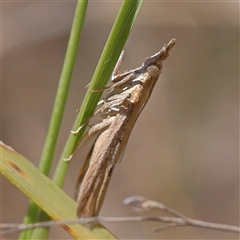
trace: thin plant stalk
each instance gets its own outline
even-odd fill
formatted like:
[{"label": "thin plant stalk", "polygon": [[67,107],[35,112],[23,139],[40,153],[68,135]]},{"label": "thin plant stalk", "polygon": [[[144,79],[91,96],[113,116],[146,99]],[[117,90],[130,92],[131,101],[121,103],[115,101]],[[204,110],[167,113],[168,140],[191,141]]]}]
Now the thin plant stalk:
[{"label": "thin plant stalk", "polygon": [[[60,78],[57,92],[54,105],[49,127],[45,143],[39,165],[39,169],[46,175],[48,176],[50,170],[59,133],[64,111],[65,106],[74,66],[77,54],[78,47],[81,34],[87,6],[88,0],[84,0],[82,1],[78,1],[73,22],[67,49]],[[24,219],[24,223],[28,224],[34,222],[38,221],[38,213],[39,209],[37,205],[30,200],[28,211]],[[20,239],[30,239],[33,231],[25,231],[20,235]],[[46,238],[47,232],[44,237],[42,235],[34,239],[42,239]]]}]

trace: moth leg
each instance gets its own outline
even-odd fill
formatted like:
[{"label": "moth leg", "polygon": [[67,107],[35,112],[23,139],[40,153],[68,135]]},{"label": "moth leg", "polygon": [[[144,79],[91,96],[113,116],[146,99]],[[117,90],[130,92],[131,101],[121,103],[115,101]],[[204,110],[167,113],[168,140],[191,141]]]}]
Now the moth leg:
[{"label": "moth leg", "polygon": [[101,100],[98,104],[98,105],[103,104],[103,106],[97,110],[95,112],[87,121],[88,122],[86,122],[80,126],[75,130],[71,130],[72,135],[73,134],[75,134],[79,133],[79,132],[84,126],[88,125],[89,121],[95,116],[99,113],[101,113],[105,111],[106,109],[112,107],[110,106],[114,106],[114,104],[110,104],[109,102],[109,106],[105,106],[105,100]]},{"label": "moth leg", "polygon": [[110,86],[107,86],[103,88],[88,90],[92,93],[104,91],[110,89]]},{"label": "moth leg", "polygon": [[121,75],[121,79],[110,86],[109,91],[109,93],[107,97],[113,96],[113,95],[122,93],[124,91],[130,88],[132,85],[133,80],[136,78],[135,74],[132,72],[128,72],[126,75],[125,73],[123,78]]},{"label": "moth leg", "polygon": [[119,73],[119,71],[122,65],[124,56],[124,50],[123,50],[120,55],[118,60],[114,68],[111,79],[113,82],[113,80]]},{"label": "moth leg", "polygon": [[110,126],[113,121],[115,117],[116,116],[114,116],[104,119],[103,120],[103,121],[97,124],[96,124],[89,129],[88,134],[88,135],[92,135],[94,133],[105,130],[106,128]]},{"label": "moth leg", "polygon": [[[74,149],[72,154],[67,158],[63,159],[65,161],[69,161],[71,160],[73,155],[77,149],[79,149],[82,144],[86,142],[90,139],[89,136],[94,136],[94,134],[99,133],[105,129],[111,124],[114,119],[114,117],[111,117],[103,119],[100,123],[96,124],[93,126],[86,132],[84,134],[80,141],[80,142],[75,149]],[[82,125],[75,131],[72,130],[71,132],[74,134],[77,134],[83,126],[85,126],[89,121],[87,123]]]},{"label": "moth leg", "polygon": [[[79,132],[84,126],[88,125],[89,121],[96,115],[102,111],[102,107],[100,108],[96,111],[95,112],[92,116],[90,116],[88,120],[83,124],[80,126],[75,130],[71,130],[72,135],[73,134],[75,134],[79,133]],[[104,102],[104,100],[101,100],[97,105],[103,104],[101,102],[101,101]]]},{"label": "moth leg", "polygon": [[[124,55],[124,51],[122,51],[116,64],[114,68],[112,73],[111,80],[114,81],[113,78],[114,80],[116,76],[117,78],[117,76],[122,64]],[[97,92],[106,90],[110,88],[112,86],[106,86],[106,87],[98,89],[88,90],[91,92]],[[90,83],[88,83],[85,88],[89,88]]]},{"label": "moth leg", "polygon": [[[122,51],[116,64],[113,70],[112,76],[111,77],[111,81],[116,84],[99,89],[94,89],[89,91],[92,92],[97,92],[111,89],[109,90],[112,92],[114,88],[117,88],[122,85],[122,83],[118,83],[123,79],[128,76],[128,75],[134,71],[135,70],[124,71],[126,72],[120,73],[119,72],[119,71],[122,65],[124,55],[124,51]],[[89,87],[90,83],[86,86]],[[128,81],[127,79],[126,81]]]},{"label": "moth leg", "polygon": [[91,117],[90,117],[88,121],[80,126],[75,130],[71,130],[70,132],[75,135],[75,134],[79,133],[79,132],[82,128],[88,124]]},{"label": "moth leg", "polygon": [[76,146],[73,150],[70,156],[66,158],[63,158],[63,161],[70,161],[75,153],[78,152],[76,151],[82,147],[82,146],[87,144],[93,140],[97,133],[97,131],[93,134],[89,135],[88,132],[89,131],[86,131],[81,138],[76,145]]}]

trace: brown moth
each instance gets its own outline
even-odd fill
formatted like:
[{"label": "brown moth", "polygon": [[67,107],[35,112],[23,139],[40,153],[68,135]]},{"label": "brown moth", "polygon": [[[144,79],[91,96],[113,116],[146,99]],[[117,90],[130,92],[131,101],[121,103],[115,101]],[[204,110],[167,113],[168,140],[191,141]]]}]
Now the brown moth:
[{"label": "brown moth", "polygon": [[103,121],[93,126],[88,133],[100,132],[95,141],[81,170],[79,178],[81,182],[77,200],[78,205],[77,212],[78,217],[92,217],[98,215],[102,205],[111,176],[115,165],[119,160],[125,148],[134,125],[139,115],[146,104],[149,98],[161,72],[162,66],[162,62],[169,56],[169,52],[175,44],[175,39],[171,39],[159,52],[144,60],[143,65],[135,69],[114,75],[113,80],[114,83],[110,87],[110,92],[103,102],[101,108],[97,111],[105,114]]}]

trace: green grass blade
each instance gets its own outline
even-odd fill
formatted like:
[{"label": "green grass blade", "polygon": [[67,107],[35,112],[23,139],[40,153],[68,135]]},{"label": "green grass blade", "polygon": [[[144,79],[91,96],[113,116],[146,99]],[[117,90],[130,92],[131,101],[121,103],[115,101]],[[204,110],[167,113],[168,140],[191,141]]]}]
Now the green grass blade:
[{"label": "green grass blade", "polygon": [[[42,173],[32,164],[25,158],[17,152],[0,141],[0,170],[1,174],[5,177],[18,188],[27,196],[49,215],[52,219],[56,220],[69,219],[76,219],[76,215],[75,213],[77,205],[76,202],[67,195],[47,177]],[[75,224],[73,225],[63,226],[65,230],[75,238],[78,239],[115,239],[115,237],[103,227],[100,225],[95,228],[91,230],[79,224]]]},{"label": "green grass blade", "polygon": [[[80,37],[82,30],[85,15],[88,1],[87,0],[83,1],[79,1],[76,7],[76,9],[71,32],[61,74],[52,114],[48,132],[39,165],[39,169],[46,175],[50,174],[49,173],[59,133],[63,115],[67,97],[69,87],[71,80],[73,70],[78,48]],[[34,222],[39,221],[38,217],[38,213],[39,209],[33,202],[30,202],[28,210],[26,215],[24,219],[24,223],[30,223]],[[20,239],[30,239],[32,234],[33,230],[27,230],[20,235]],[[35,234],[35,238],[45,239],[48,231],[47,228],[39,230],[42,232],[45,231],[44,236],[40,236]]]}]

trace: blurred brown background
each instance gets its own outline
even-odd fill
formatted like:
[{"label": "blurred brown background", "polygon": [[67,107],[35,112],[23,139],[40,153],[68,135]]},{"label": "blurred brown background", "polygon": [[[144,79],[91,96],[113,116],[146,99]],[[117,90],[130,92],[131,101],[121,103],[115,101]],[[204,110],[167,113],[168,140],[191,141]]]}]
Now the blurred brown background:
[{"label": "blurred brown background", "polygon": [[[137,215],[121,203],[124,198],[134,195],[141,195],[161,202],[190,217],[212,222],[239,225],[239,133],[238,129],[239,111],[239,6],[238,2],[176,2],[146,1],[142,9],[125,47],[125,57],[122,69],[130,69],[141,65],[144,58],[153,54],[173,37],[177,38],[177,43],[164,65],[163,72],[148,104],[142,113],[136,124],[121,163],[116,167],[101,214],[105,216],[128,216]],[[75,2],[15,2],[2,2],[2,55],[2,98],[2,125],[1,132],[2,140],[25,156],[34,164],[38,164],[47,130],[75,8]],[[117,1],[90,1],[80,44],[78,60],[74,71],[73,78],[55,158],[55,166],[60,155],[85,93],[85,86],[90,80],[98,59],[121,3]],[[170,229],[157,233],[152,233],[151,228],[160,225],[153,223],[105,224],[115,235],[122,239],[239,239],[236,234],[187,227]],[[2,197],[2,222],[21,222],[28,206],[28,199],[5,179],[1,178]],[[79,168],[88,148],[78,153],[71,162],[64,189],[72,197]],[[51,232],[50,239],[72,239],[59,227],[54,227]],[[6,237],[15,240],[17,234]],[[159,212],[151,212],[150,215],[157,215]]]}]

